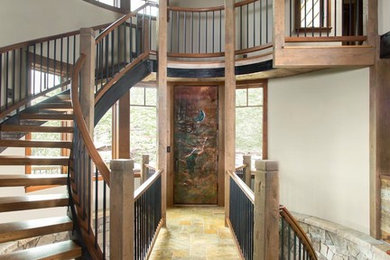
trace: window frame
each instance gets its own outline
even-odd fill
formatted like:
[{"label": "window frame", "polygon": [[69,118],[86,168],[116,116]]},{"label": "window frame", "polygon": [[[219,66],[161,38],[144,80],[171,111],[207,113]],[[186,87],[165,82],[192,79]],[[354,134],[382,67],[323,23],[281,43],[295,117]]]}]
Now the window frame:
[{"label": "window frame", "polygon": [[[332,9],[331,0],[318,0],[322,6],[322,7],[320,5],[320,10],[322,9],[322,17],[323,15],[324,17],[326,13],[326,19],[325,17],[323,18],[326,23],[325,25],[318,27],[306,27],[301,25],[301,11],[300,7],[301,3],[301,0],[295,0],[294,10],[295,20],[295,31],[298,33],[303,31],[306,32],[330,32],[332,29],[331,23],[332,21],[331,17],[332,13]],[[326,4],[326,8],[324,8],[325,6]]]}]

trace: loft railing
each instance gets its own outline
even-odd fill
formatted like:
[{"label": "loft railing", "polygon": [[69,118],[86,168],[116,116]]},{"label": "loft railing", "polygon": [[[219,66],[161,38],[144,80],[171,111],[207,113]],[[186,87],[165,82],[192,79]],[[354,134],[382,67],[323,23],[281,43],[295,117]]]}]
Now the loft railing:
[{"label": "loft railing", "polygon": [[[168,56],[176,58],[209,58],[224,57],[225,30],[224,26],[225,20],[224,6],[220,6],[204,8],[189,8],[170,6],[168,7],[169,17],[169,25],[168,32],[169,36],[168,51]],[[236,30],[236,55],[247,55],[254,52],[259,52],[272,47],[273,21],[273,9],[271,0],[245,0],[235,4]]]},{"label": "loft railing", "polygon": [[[230,172],[227,173],[229,188],[229,196],[227,222],[233,233],[241,254],[241,259],[310,259],[317,260],[317,256],[309,240],[304,232],[292,215],[288,212],[286,208],[279,206],[279,198],[278,167],[276,162],[256,160],[255,183],[253,192],[236,173]],[[239,171],[245,169],[245,165],[235,168]]]},{"label": "loft railing", "polygon": [[134,240],[134,259],[147,259],[150,254],[152,247],[162,223],[162,212],[161,208],[162,204],[161,196],[162,188],[161,175],[162,171],[160,170],[155,173],[135,191],[134,198]]},{"label": "loft railing", "polygon": [[188,8],[168,6],[169,18],[169,48],[169,57],[185,57],[190,58],[209,57],[220,57],[224,56],[224,6],[220,6],[207,8]]},{"label": "loft railing", "polygon": [[292,43],[313,42],[337,42],[346,45],[361,45],[367,40],[366,31],[365,10],[367,10],[364,6],[365,0],[347,0],[343,1],[333,0],[286,0],[285,6],[286,10],[286,42]]},{"label": "loft railing", "polygon": [[273,39],[273,1],[269,0],[245,0],[235,4],[236,26],[236,55],[246,55],[250,53],[264,50],[272,47]]},{"label": "loft railing", "polygon": [[318,258],[314,250],[310,241],[307,236],[298,223],[289,211],[285,207],[281,206],[280,209],[281,222],[280,227],[280,259],[304,259],[317,260]]}]

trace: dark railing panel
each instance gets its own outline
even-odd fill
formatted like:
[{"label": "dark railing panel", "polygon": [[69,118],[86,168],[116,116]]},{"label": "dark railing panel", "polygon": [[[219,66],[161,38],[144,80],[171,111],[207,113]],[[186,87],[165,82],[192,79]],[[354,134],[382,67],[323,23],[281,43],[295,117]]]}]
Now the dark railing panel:
[{"label": "dark railing panel", "polygon": [[245,259],[252,260],[253,258],[253,242],[254,220],[254,206],[253,201],[250,200],[237,183],[231,176],[230,179],[230,192],[229,217],[231,225],[237,240],[240,246],[241,251]]},{"label": "dark railing panel", "polygon": [[[134,225],[134,236],[135,240],[134,247],[134,259],[146,259],[148,253],[152,244],[153,239],[154,239],[160,223],[162,218],[161,205],[162,205],[161,196],[161,174],[162,173],[158,172],[154,174],[158,175],[155,179],[151,179],[153,183],[151,185],[146,182],[145,185],[150,185],[140,196],[139,194],[134,203],[134,210],[135,214]],[[139,189],[143,189],[142,185]]]}]

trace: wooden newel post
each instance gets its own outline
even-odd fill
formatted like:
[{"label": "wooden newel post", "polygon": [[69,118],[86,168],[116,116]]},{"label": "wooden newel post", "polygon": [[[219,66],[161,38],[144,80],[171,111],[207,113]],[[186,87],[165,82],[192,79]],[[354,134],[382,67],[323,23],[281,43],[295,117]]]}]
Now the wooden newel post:
[{"label": "wooden newel post", "polygon": [[134,240],[134,174],[133,170],[134,166],[133,160],[125,159],[119,159],[110,161],[111,174],[110,179],[111,180],[110,191],[110,259],[133,259],[134,255],[134,250],[133,246]]},{"label": "wooden newel post", "polygon": [[148,176],[148,167],[147,169],[146,164],[149,164],[149,155],[142,155],[142,159],[141,172],[141,184],[145,182],[147,180]]},{"label": "wooden newel post", "polygon": [[254,259],[260,260],[279,259],[279,182],[278,163],[275,161],[267,161],[257,160],[255,164],[256,168],[255,177],[254,193],[255,197],[254,216]]},{"label": "wooden newel post", "polygon": [[251,168],[252,170],[251,161],[251,155],[244,155],[243,158],[243,164],[247,165],[246,166],[244,169],[244,180],[248,187],[251,187]]}]

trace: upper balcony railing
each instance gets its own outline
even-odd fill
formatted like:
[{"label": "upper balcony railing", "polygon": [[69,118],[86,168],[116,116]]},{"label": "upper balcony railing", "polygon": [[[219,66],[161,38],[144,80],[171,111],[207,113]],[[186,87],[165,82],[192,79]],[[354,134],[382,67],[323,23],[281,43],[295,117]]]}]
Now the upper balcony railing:
[{"label": "upper balcony railing", "polygon": [[[169,37],[168,50],[168,56],[178,58],[212,58],[224,56],[225,34],[225,15],[224,6],[219,6],[204,8],[188,8],[172,6],[168,7],[169,21],[169,26],[168,33]],[[244,57],[250,53],[257,52],[272,47],[272,24],[273,26],[272,4],[272,0],[246,0],[235,4],[235,11],[236,21],[235,25],[236,37],[236,55],[244,55]]]}]

